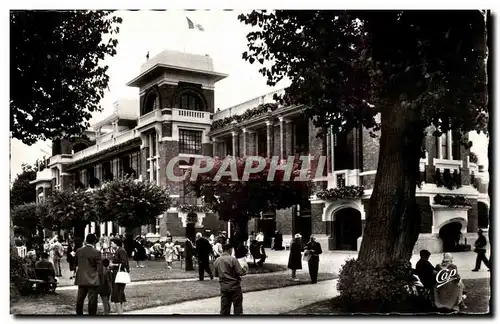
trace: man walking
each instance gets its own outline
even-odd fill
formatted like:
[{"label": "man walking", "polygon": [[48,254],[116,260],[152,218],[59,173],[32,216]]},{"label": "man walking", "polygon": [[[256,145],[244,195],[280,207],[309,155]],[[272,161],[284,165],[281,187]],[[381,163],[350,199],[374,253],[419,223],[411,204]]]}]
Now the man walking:
[{"label": "man walking", "polygon": [[211,280],[213,280],[213,275],[209,263],[209,258],[213,251],[212,246],[206,238],[202,237],[202,234],[198,232],[196,235],[196,253],[198,260],[199,278],[200,282],[204,280],[204,272],[206,271],[209,275]]},{"label": "man walking", "polygon": [[484,262],[488,269],[490,269],[490,265],[489,261],[486,256],[486,249],[487,241],[481,229],[479,229],[478,232],[478,238],[475,243],[475,250],[474,250],[477,254],[475,268],[471,271],[478,272],[481,266],[481,262]]},{"label": "man walking", "polygon": [[247,268],[242,268],[239,262],[235,257],[231,256],[232,252],[232,246],[226,243],[223,247],[223,253],[214,263],[214,270],[215,276],[219,277],[221,296],[221,308],[220,315],[230,315],[231,307],[232,303],[234,306],[234,315],[239,315],[243,314],[243,308],[242,304],[243,298],[240,282],[241,282],[241,276],[245,275],[247,271]]},{"label": "man walking", "polygon": [[64,249],[62,245],[59,241],[59,237],[54,237],[54,242],[52,246],[53,256],[53,260],[55,272],[56,277],[60,277],[62,276],[61,265],[61,258],[63,257],[64,253]]},{"label": "man walking", "polygon": [[89,315],[96,315],[97,311],[98,295],[98,291],[100,284],[100,279],[102,276],[102,271],[101,252],[94,248],[94,246],[97,241],[95,234],[88,234],[86,237],[86,245],[83,247],[77,250],[75,258],[76,274],[75,279],[75,283],[78,287],[76,306],[76,315],[83,315],[83,308],[84,302],[88,294],[88,309]]}]

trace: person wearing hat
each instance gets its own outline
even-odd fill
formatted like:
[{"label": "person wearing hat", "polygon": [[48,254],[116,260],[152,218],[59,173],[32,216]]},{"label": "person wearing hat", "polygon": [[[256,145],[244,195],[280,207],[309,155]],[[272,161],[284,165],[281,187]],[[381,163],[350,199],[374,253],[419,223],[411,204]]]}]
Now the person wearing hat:
[{"label": "person wearing hat", "polygon": [[458,268],[453,262],[453,257],[451,253],[444,253],[442,262],[436,266],[437,273],[436,278],[436,284],[434,288],[434,306],[441,312],[449,313],[450,312],[455,312],[468,308],[465,306],[464,299],[465,294],[464,291],[465,287],[458,272]]},{"label": "person wearing hat", "polygon": [[486,249],[487,241],[481,229],[478,229],[478,238],[475,242],[475,248],[474,252],[478,253],[477,254],[475,268],[471,271],[478,272],[481,266],[481,262],[485,262],[484,263],[488,269],[490,269],[490,265],[489,261],[486,256]]},{"label": "person wearing hat", "polygon": [[317,278],[319,266],[319,255],[322,254],[322,249],[320,243],[317,242],[315,236],[311,234],[310,239],[305,248],[305,254],[309,255],[308,260],[308,264],[309,272],[312,284],[317,284]]},{"label": "person wearing hat", "polygon": [[300,280],[296,278],[296,271],[300,269],[302,269],[302,264],[301,241],[301,236],[299,233],[295,234],[293,242],[290,246],[290,251],[288,263],[288,268],[291,269],[291,279],[295,281],[296,281]]},{"label": "person wearing hat", "polygon": [[420,260],[416,264],[415,269],[415,273],[421,281],[424,287],[428,290],[434,287],[436,281],[435,276],[437,272],[434,267],[429,260],[431,253],[427,250],[420,250]]}]

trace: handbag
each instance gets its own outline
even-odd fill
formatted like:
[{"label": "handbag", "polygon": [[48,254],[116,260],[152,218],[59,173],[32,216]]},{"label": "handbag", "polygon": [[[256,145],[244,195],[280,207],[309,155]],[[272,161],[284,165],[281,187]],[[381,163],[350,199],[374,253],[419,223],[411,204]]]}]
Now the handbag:
[{"label": "handbag", "polygon": [[311,258],[312,254],[309,250],[306,250],[304,253],[303,257],[303,261],[304,261],[308,262]]},{"label": "handbag", "polygon": [[130,274],[127,272],[121,272],[121,265],[120,263],[118,270],[117,275],[116,273],[115,283],[126,284],[127,284],[131,282]]}]

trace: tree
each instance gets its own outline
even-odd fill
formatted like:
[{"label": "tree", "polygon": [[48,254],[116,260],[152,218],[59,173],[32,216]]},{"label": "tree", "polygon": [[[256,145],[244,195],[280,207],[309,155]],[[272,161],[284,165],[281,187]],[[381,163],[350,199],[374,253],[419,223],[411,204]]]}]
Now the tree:
[{"label": "tree", "polygon": [[10,202],[11,208],[26,203],[35,202],[36,198],[36,189],[34,184],[30,184],[30,181],[36,180],[36,170],[31,166],[27,164],[22,164],[22,173],[18,174],[12,185],[10,192]]},{"label": "tree", "polygon": [[47,212],[43,221],[46,226],[57,230],[61,229],[74,230],[74,236],[83,239],[85,234],[85,227],[94,221],[98,220],[96,211],[94,205],[93,193],[79,189],[80,190],[54,191],[48,200]]},{"label": "tree", "polygon": [[128,176],[127,178],[111,181],[104,184],[103,188],[95,191],[94,198],[95,207],[101,221],[114,221],[120,226],[125,227],[128,232],[137,227],[154,223],[156,222],[156,217],[160,215],[170,207],[171,203],[171,199],[169,195],[168,189],[159,186],[151,182],[135,180]]},{"label": "tree", "polygon": [[[420,215],[415,197],[416,188],[419,178],[419,161],[422,155],[422,145],[426,132],[433,131],[436,136],[453,128],[466,133],[472,130],[486,131],[487,116],[484,97],[486,81],[479,71],[485,57],[485,47],[482,41],[485,25],[482,12],[478,11],[255,11],[238,17],[243,23],[254,26],[255,30],[247,35],[249,52],[243,53],[243,58],[251,63],[258,62],[264,65],[260,70],[271,86],[286,76],[292,83],[281,100],[286,103],[307,105],[306,112],[318,127],[331,127],[336,132],[345,132],[354,128],[365,127],[374,131],[380,130],[380,147],[376,178],[369,205],[370,214],[367,218],[358,259],[376,266],[399,260],[409,260],[420,230]],[[374,117],[379,113],[382,118],[379,124]]]},{"label": "tree", "polygon": [[[93,112],[102,110],[99,103],[108,85],[107,67],[101,63],[107,55],[114,56],[116,52],[117,40],[112,37],[119,32],[118,25],[123,19],[110,15],[110,11],[92,11],[11,11],[10,20],[10,78],[11,85],[10,100],[10,124],[12,136],[29,145],[33,144],[38,140],[45,140],[60,137],[80,134],[90,126],[88,122]],[[109,35],[109,40],[104,36]]]},{"label": "tree", "polygon": [[14,207],[11,211],[11,217],[12,223],[16,228],[17,232],[22,235],[27,239],[27,248],[31,249],[33,243],[36,236],[38,236],[38,242],[34,243],[41,244],[40,239],[43,239],[43,220],[46,214],[46,206],[44,202],[38,203],[31,202],[30,203],[26,203]]},{"label": "tree", "polygon": [[[221,220],[230,222],[234,230],[232,234],[233,244],[236,249],[236,257],[242,257],[241,252],[238,248],[242,243],[248,239],[248,221],[252,218],[259,218],[263,211],[289,208],[302,202],[305,197],[309,198],[309,189],[310,181],[296,181],[301,174],[301,165],[300,160],[294,161],[289,180],[285,179],[285,170],[276,170],[275,176],[271,176],[271,181],[268,181],[269,172],[271,167],[271,160],[267,159],[262,171],[249,174],[247,182],[243,177],[247,162],[254,168],[258,167],[258,162],[249,158],[222,159],[217,157],[210,160],[200,161],[200,168],[206,168],[208,163],[213,164],[213,168],[209,171],[193,176],[193,170],[187,173],[186,179],[190,189],[199,197],[203,197],[205,206],[218,213]],[[235,178],[227,174],[227,170],[234,171]],[[305,168],[306,172],[310,175],[311,170]],[[312,170],[314,162],[310,164]],[[219,173],[220,177],[216,178]]]}]

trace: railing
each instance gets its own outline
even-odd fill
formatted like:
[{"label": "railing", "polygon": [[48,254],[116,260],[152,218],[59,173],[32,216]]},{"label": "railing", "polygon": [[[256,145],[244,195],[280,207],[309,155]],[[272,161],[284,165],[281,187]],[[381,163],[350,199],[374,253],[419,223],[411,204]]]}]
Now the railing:
[{"label": "railing", "polygon": [[210,114],[209,112],[201,111],[187,110],[174,108],[173,110],[172,108],[172,119],[176,121],[194,122],[211,124]]},{"label": "railing", "polygon": [[463,166],[463,161],[461,160],[440,159],[433,158],[434,168],[442,170],[449,169],[451,173],[452,172],[456,169],[458,173]]},{"label": "railing", "polygon": [[352,170],[346,169],[344,170],[340,170],[334,171],[328,175],[328,189],[334,188],[338,188],[346,186],[359,186],[360,184],[359,174],[359,170]]},{"label": "railing", "polygon": [[128,131],[118,134],[115,138],[112,133],[108,134],[104,137],[99,140],[97,145],[94,145],[76,153],[73,156],[72,162],[74,162],[109,148],[126,142],[134,138],[139,136],[138,132],[133,129]]},{"label": "railing", "polygon": [[162,114],[161,109],[156,109],[146,114],[139,117],[138,126],[144,126],[153,122],[157,121],[161,121]]}]

